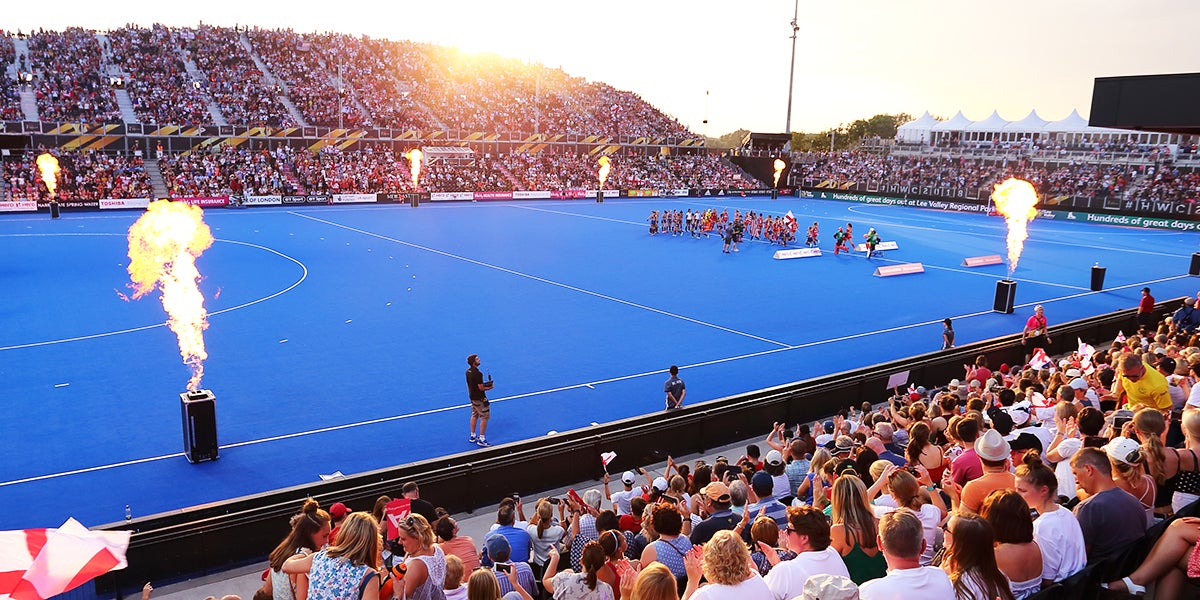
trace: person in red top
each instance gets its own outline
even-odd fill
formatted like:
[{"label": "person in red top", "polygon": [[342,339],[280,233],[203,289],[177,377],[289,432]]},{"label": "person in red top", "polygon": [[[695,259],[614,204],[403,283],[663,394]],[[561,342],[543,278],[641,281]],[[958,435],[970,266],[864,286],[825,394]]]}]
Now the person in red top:
[{"label": "person in red top", "polygon": [[1024,346],[1026,354],[1025,359],[1026,365],[1030,360],[1034,350],[1037,348],[1042,348],[1048,352],[1051,341],[1047,331],[1047,321],[1044,315],[1044,307],[1040,304],[1035,306],[1035,312],[1027,321],[1024,329],[1022,333],[1022,345]]},{"label": "person in red top", "polygon": [[1148,287],[1144,287],[1140,290],[1142,295],[1139,303],[1136,315],[1138,325],[1148,330],[1152,330],[1156,324],[1154,317],[1154,312],[1155,300]]}]

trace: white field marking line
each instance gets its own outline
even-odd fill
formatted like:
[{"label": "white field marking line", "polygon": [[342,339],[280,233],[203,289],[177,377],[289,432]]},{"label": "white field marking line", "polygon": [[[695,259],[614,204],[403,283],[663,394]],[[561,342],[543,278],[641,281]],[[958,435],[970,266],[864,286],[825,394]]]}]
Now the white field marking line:
[{"label": "white field marking line", "polygon": [[[1033,239],[1036,243],[1057,245],[1078,248],[1112,251],[1177,258],[1191,256],[1187,255],[1126,248],[1116,248],[1109,246],[1082,244],[1044,239]],[[882,222],[898,228],[945,233],[945,229],[930,228],[893,222],[883,218]],[[980,237],[991,237],[1001,239],[1005,237],[997,234],[981,233],[973,234]],[[1000,231],[996,226],[986,225],[982,228]],[[862,207],[848,207],[853,212],[859,212],[852,209]],[[1098,222],[1096,225],[1105,225]],[[869,215],[870,213],[858,213]]]},{"label": "white field marking line", "polygon": [[[940,324],[940,319],[926,321],[799,344],[683,365],[680,369],[691,369],[805,348],[931,325]],[[450,406],[309,430],[222,445],[221,449],[240,447],[371,425],[460,409],[469,408],[469,403]],[[0,482],[0,487],[8,486],[174,458],[183,457],[183,452],[96,466]],[[666,369],[655,370],[508,396],[490,401],[495,403],[575,389],[592,388],[596,385],[634,379],[666,373]],[[1100,293],[1089,292],[1014,305],[1014,308],[1024,308],[1041,303],[1045,304]],[[1186,274],[1116,287],[1111,290],[1130,288],[1190,277]],[[991,314],[994,310],[986,310],[949,317],[956,320]]]},{"label": "white field marking line", "polygon": [[[208,313],[210,317],[237,310],[270,300],[290,291],[298,286],[307,278],[308,270],[305,264],[297,259],[270,248],[247,242],[222,239],[215,239],[214,241],[243,245],[256,248],[270,252],[293,262],[300,266],[303,272],[300,278],[288,287],[268,296],[247,302],[239,305]],[[86,340],[147,330],[167,326],[166,322],[157,324],[82,336],[7,346],[0,347],[0,351],[20,349]],[[112,236],[126,237],[124,234],[102,233],[67,233],[65,234],[13,234],[17,236],[43,236],[74,235]]]},{"label": "white field marking line", "polygon": [[648,227],[648,221],[643,223],[639,223],[632,221],[612,218],[553,210],[521,205],[507,205],[514,208],[533,211],[549,213],[568,216],[585,218],[638,226]]},{"label": "white field marking line", "polygon": [[398,239],[311,216],[292,212],[297,216],[368,236],[396,243],[405,246],[506,273],[610,301],[734,334],[783,347],[788,347],[788,344],[685,316],[593,291],[492,264]]}]

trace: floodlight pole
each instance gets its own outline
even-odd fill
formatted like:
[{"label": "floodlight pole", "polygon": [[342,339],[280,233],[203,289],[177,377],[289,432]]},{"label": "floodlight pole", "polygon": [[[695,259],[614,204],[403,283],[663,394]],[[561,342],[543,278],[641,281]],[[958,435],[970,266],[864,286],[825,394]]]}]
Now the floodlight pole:
[{"label": "floodlight pole", "polygon": [[798,22],[798,8],[799,0],[795,0],[794,16],[791,24],[793,32],[791,37],[792,43],[791,56],[791,60],[789,72],[789,81],[787,111],[787,115],[785,129],[785,133],[790,136],[791,132],[791,121],[794,79],[794,69],[796,50],[796,43],[799,29]]}]

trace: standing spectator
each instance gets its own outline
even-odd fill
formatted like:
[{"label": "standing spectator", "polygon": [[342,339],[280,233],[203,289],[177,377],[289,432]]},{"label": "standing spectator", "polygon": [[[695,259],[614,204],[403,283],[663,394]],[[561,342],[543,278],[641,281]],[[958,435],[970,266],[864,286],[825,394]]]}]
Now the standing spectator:
[{"label": "standing spectator", "polygon": [[879,541],[888,566],[887,576],[859,584],[861,600],[900,600],[906,598],[950,599],[956,596],[954,588],[944,570],[934,567],[921,567],[920,557],[924,549],[923,528],[921,521],[909,509],[901,508],[880,518],[879,531]]},{"label": "standing spectator", "polygon": [[686,394],[686,386],[682,379],[678,377],[679,369],[677,365],[672,365],[669,370],[670,376],[664,385],[664,391],[666,395],[666,409],[669,410],[681,408]]},{"label": "standing spectator", "polygon": [[1022,344],[1026,351],[1025,363],[1028,364],[1035,349],[1040,348],[1048,351],[1051,340],[1048,334],[1048,325],[1043,306],[1039,304],[1035,306],[1034,313],[1026,322],[1022,335]]},{"label": "standing spectator", "polygon": [[297,555],[290,558],[283,565],[283,572],[291,574],[307,574],[309,579],[308,599],[313,600],[337,600],[347,598],[360,598],[364,600],[378,600],[379,584],[377,580],[379,573],[374,569],[379,559],[379,541],[378,524],[370,514],[363,512],[354,512],[347,518],[340,529],[335,545],[310,555]]},{"label": "standing spectator", "polygon": [[[547,499],[540,499],[536,505],[535,514],[526,529],[531,540],[532,548],[530,562],[538,579],[542,578],[552,550],[561,542],[566,533],[565,529],[554,520],[553,506]],[[565,504],[559,503],[560,518],[564,509]]]},{"label": "standing spectator", "polygon": [[760,542],[759,549],[766,557],[772,566],[764,578],[767,586],[777,600],[789,600],[802,594],[805,582],[813,575],[825,574],[851,577],[841,556],[831,545],[830,525],[822,512],[810,506],[790,507],[787,512],[787,527],[785,531],[785,544],[787,549],[795,554],[795,558],[782,562],[774,549]]},{"label": "standing spectator", "polygon": [[276,600],[288,600],[307,598],[308,578],[306,574],[287,574],[282,569],[286,560],[293,556],[306,556],[325,547],[330,538],[330,515],[320,508],[318,502],[310,498],[304,504],[301,512],[291,518],[292,531],[269,555],[270,572],[264,588]]},{"label": "standing spectator", "polygon": [[1139,327],[1149,331],[1155,327],[1156,323],[1154,316],[1155,299],[1151,294],[1150,287],[1143,287],[1141,290],[1141,296],[1136,313],[1136,320]]},{"label": "standing spectator", "polygon": [[955,341],[955,333],[952,326],[952,320],[949,318],[944,318],[943,323],[944,327],[942,335],[942,349],[949,349],[954,347]]},{"label": "standing spectator", "polygon": [[417,483],[411,481],[404,484],[402,488],[402,498],[410,499],[411,512],[425,517],[428,523],[434,523],[437,519],[435,508],[430,502],[420,498],[420,491]]},{"label": "standing spectator", "polygon": [[[470,430],[469,443],[476,443],[483,448],[489,445],[485,437],[488,421],[490,417],[490,408],[486,392],[492,389],[494,385],[490,379],[485,382],[482,374],[478,368],[482,362],[477,355],[473,354],[467,357],[468,369],[466,373],[466,381],[472,408],[470,420]],[[477,420],[479,425],[478,434],[476,434],[476,426]]]},{"label": "standing spectator", "polygon": [[1007,579],[997,566],[993,546],[993,533],[991,525],[982,517],[967,515],[957,515],[950,518],[945,529],[945,535],[947,551],[942,566],[953,586],[953,597],[962,600],[1013,600],[1013,594]]},{"label": "standing spectator", "polygon": [[444,600],[444,587],[446,571],[445,555],[441,548],[434,544],[435,538],[429,523],[419,514],[412,514],[406,519],[400,520],[397,524],[400,542],[406,553],[404,561],[406,569],[403,579],[398,582],[403,587],[402,591],[397,590],[396,595],[402,598],[414,600]]},{"label": "standing spectator", "polygon": [[[528,561],[531,547],[531,542],[529,534],[524,527],[516,527],[516,505],[510,500],[501,503],[497,513],[497,527],[492,530],[491,534],[498,534],[507,539],[506,548],[508,557],[515,561],[524,562]],[[485,552],[482,558],[482,565],[487,566],[498,560]],[[488,535],[489,539],[494,536]]]},{"label": "standing spectator", "polygon": [[1116,486],[1111,474],[1111,465],[1104,451],[1093,448],[1083,448],[1072,457],[1071,466],[1078,485],[1090,496],[1073,509],[1083,534],[1089,562],[1093,562],[1113,555],[1139,539],[1145,533],[1147,521],[1143,518],[1130,518],[1130,516],[1145,514],[1141,504],[1134,496]]}]

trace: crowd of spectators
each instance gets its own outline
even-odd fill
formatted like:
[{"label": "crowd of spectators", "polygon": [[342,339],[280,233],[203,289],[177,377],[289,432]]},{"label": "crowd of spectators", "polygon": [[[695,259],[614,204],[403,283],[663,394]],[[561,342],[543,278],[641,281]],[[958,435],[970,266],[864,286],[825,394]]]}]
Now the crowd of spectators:
[{"label": "crowd of spectators", "polygon": [[300,152],[294,158],[294,168],[302,189],[307,193],[318,194],[351,193],[404,192],[413,190],[409,163],[405,158],[386,149],[377,149],[370,147],[363,151],[349,152],[342,151],[335,146],[327,146],[315,155],[308,152]]},{"label": "crowd of spectators", "polygon": [[1130,199],[1177,200],[1200,199],[1200,178],[1194,170],[1177,166],[1090,162],[1082,161],[1047,162],[925,156],[883,155],[842,151],[833,155],[799,155],[793,174],[797,181],[807,185],[826,183],[836,187],[856,183],[893,184],[939,188],[958,188],[989,193],[994,185],[1010,177],[1020,178],[1030,182],[1044,196],[1123,197]]},{"label": "crowd of spectators", "polygon": [[899,388],[884,402],[841,411],[816,423],[774,424],[764,441],[748,445],[741,456],[636,467],[561,498],[504,497],[496,508],[494,524],[477,539],[460,534],[455,520],[422,495],[415,481],[404,485],[399,502],[383,495],[368,514],[336,502],[327,514],[309,502],[272,558],[270,576],[276,587],[293,576],[322,598],[332,578],[313,576],[324,557],[344,554],[354,534],[340,534],[357,517],[371,524],[377,551],[351,563],[367,575],[395,573],[394,565],[407,565],[407,576],[393,584],[396,597],[424,598],[429,585],[451,598],[594,600],[657,600],[743,598],[751,600],[940,598],[1020,600],[1054,586],[1062,597],[1091,597],[1101,577],[1110,589],[1141,595],[1152,584],[1157,598],[1181,598],[1191,555],[1200,545],[1200,519],[1196,519],[1200,486],[1195,450],[1200,448],[1200,357],[1192,297],[1178,313],[1098,351],[1085,346],[1056,360],[1036,358],[1029,366],[992,365],[982,354],[949,383]]},{"label": "crowd of spectators", "polygon": [[104,122],[117,120],[120,116],[115,96],[107,75],[105,62],[100,44],[93,32],[74,27],[60,32],[40,30],[31,34],[28,41],[29,57],[39,109],[39,118],[44,121],[83,122]]},{"label": "crowd of spectators", "polygon": [[0,29],[0,120],[17,120],[24,119],[20,101],[19,67],[15,76],[11,76],[6,72],[9,66],[18,61],[12,39]]},{"label": "crowd of spectators", "polygon": [[263,74],[241,42],[239,33],[233,29],[202,25],[193,29],[181,29],[176,32],[187,52],[207,78],[206,89],[218,106],[227,122],[235,124],[282,127],[296,125],[277,97],[283,95],[282,88],[266,82]]},{"label": "crowd of spectators", "polygon": [[120,66],[125,75],[124,85],[128,92],[139,120],[148,123],[171,124],[192,124],[211,123],[212,119],[207,109],[208,99],[203,90],[203,82],[195,81],[187,72],[178,52],[179,44],[171,29],[157,24],[149,29],[133,26],[111,30],[107,36],[113,62]]},{"label": "crowd of spectators", "polygon": [[[57,179],[56,198],[64,200],[94,200],[106,198],[148,198],[151,194],[151,187],[141,158],[136,156],[92,151],[63,153],[55,151],[60,169]],[[0,176],[4,183],[4,201],[35,200],[49,199],[47,189],[41,178],[35,159],[43,150],[5,156],[0,163]]]},{"label": "crowd of spectators", "polygon": [[[208,121],[207,99],[214,100],[228,123],[279,126],[295,125],[278,97],[289,97],[308,125],[416,129],[443,127],[459,131],[523,135],[535,133],[681,139],[696,137],[686,127],[632,93],[530,62],[421,43],[375,39],[328,32],[303,34],[288,30],[244,29],[253,51],[278,83],[269,83],[242,42],[242,30],[221,27],[169,28],[159,25],[147,29],[131,25],[108,32],[110,55],[106,57],[93,32],[73,27],[62,32],[37,32],[29,40],[42,120],[115,120],[119,115],[107,70],[109,60],[128,74],[127,86],[139,120],[158,123],[202,123]],[[11,37],[0,35],[0,65],[13,59]],[[204,80],[195,82],[183,65],[193,59]],[[5,84],[6,113],[20,109]]]},{"label": "crowd of spectators", "polygon": [[178,154],[160,157],[158,163],[165,183],[171,195],[177,197],[216,196],[232,194],[261,195],[289,194],[295,193],[297,188],[286,176],[287,165],[295,158],[295,151],[282,146],[274,150],[244,148],[221,145],[210,150],[201,148],[185,154]]},{"label": "crowd of spectators", "polygon": [[308,38],[289,30],[267,30],[254,28],[247,31],[247,36],[256,52],[272,75],[284,82],[287,94],[309,125],[333,127],[344,126],[356,127],[364,124],[367,118],[358,108],[345,84],[346,73],[343,66],[342,81],[337,80],[337,64],[323,64],[318,52]]},{"label": "crowd of spectators", "polygon": [[[265,153],[222,147],[212,153],[197,150],[186,155],[168,157],[160,161],[165,181],[174,195],[237,194],[239,181],[248,194],[287,194],[289,189],[312,194],[398,192],[414,191],[409,160],[385,147],[367,146],[364,150],[345,151],[331,144],[316,153],[282,148]],[[419,190],[434,192],[591,189],[597,186],[597,164],[591,155],[526,153],[429,160],[427,156],[420,173]],[[614,156],[607,186],[665,190],[695,187],[740,189],[762,186],[720,157],[707,155],[678,156]],[[294,182],[285,175],[294,172]]]}]

